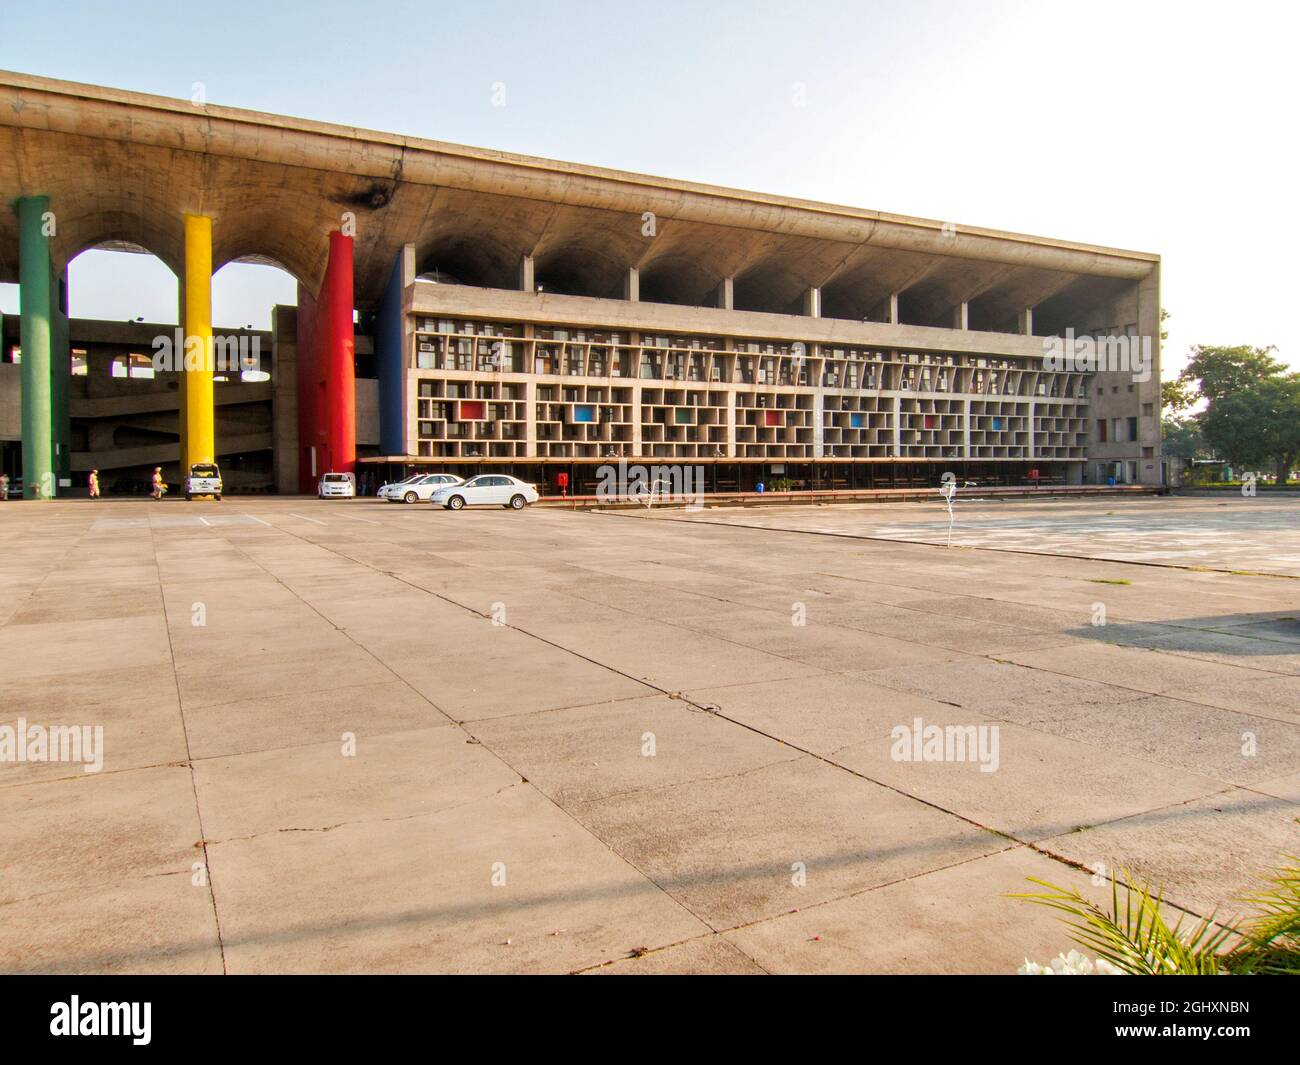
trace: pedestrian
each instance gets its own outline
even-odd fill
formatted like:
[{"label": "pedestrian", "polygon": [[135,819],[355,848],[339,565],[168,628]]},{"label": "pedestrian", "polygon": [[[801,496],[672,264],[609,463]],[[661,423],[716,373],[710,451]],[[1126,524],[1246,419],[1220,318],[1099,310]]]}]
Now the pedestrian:
[{"label": "pedestrian", "polygon": [[0,472],[0,501],[7,501],[9,488],[9,476],[5,473]]},{"label": "pedestrian", "polygon": [[100,487],[97,469],[91,469],[88,480],[89,497],[93,499],[100,499]]},{"label": "pedestrian", "polygon": [[161,471],[161,467],[155,467],[152,477],[152,488],[151,495],[156,501],[161,499],[166,490],[166,485],[163,480]]}]

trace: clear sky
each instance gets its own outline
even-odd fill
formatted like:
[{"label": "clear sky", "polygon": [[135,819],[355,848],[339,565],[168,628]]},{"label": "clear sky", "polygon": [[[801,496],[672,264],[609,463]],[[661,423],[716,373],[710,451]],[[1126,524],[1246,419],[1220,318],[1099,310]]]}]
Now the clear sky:
[{"label": "clear sky", "polygon": [[[1126,0],[917,0],[680,2],[672,0],[543,3],[235,0],[190,8],[170,2],[8,4],[0,30],[0,67],[186,98],[200,81],[212,102],[668,176],[1161,253],[1164,304],[1170,312],[1166,377],[1194,343],[1277,344],[1287,362],[1300,369],[1295,56],[1300,7],[1287,3]],[[175,281],[164,267],[143,257],[89,253],[72,265],[73,314],[175,321]],[[292,302],[292,286],[278,271],[233,265],[216,276],[213,309],[219,324],[265,323],[271,302]],[[16,294],[0,290],[0,307],[15,311]],[[493,106],[496,84],[504,85],[504,106]]]}]

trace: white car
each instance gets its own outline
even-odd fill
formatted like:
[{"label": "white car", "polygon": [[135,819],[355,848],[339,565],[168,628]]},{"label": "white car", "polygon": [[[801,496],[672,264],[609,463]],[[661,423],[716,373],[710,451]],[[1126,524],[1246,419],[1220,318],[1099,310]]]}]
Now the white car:
[{"label": "white car", "polygon": [[191,466],[185,481],[185,499],[190,500],[197,496],[210,496],[219,502],[222,497],[223,483],[221,474],[217,463],[199,463]]},{"label": "white car", "polygon": [[429,500],[438,490],[463,484],[462,479],[455,475],[443,473],[421,475],[398,484],[386,486],[387,493],[381,488],[380,495],[390,502],[414,503],[418,501]]},{"label": "white car", "polygon": [[356,487],[354,475],[350,473],[340,472],[328,472],[323,475],[318,485],[318,498],[353,498],[356,494]]},{"label": "white car", "polygon": [[538,501],[539,495],[535,485],[529,484],[510,476],[495,474],[487,474],[474,477],[458,485],[441,488],[432,494],[431,503],[453,510],[460,510],[466,506],[485,505],[497,505],[521,511],[524,506]]},{"label": "white car", "polygon": [[399,481],[382,485],[376,493],[378,498],[389,499],[395,497],[400,500],[404,489],[409,485],[413,485],[424,478],[427,474],[420,472],[411,475]]}]

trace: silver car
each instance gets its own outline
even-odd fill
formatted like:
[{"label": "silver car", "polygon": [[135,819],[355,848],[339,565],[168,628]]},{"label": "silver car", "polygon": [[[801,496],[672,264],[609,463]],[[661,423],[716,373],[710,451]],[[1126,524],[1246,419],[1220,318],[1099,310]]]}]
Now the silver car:
[{"label": "silver car", "polygon": [[380,491],[380,496],[390,502],[414,503],[427,500],[438,490],[445,487],[452,487],[463,483],[460,477],[446,473],[420,475],[396,485],[386,486]]}]

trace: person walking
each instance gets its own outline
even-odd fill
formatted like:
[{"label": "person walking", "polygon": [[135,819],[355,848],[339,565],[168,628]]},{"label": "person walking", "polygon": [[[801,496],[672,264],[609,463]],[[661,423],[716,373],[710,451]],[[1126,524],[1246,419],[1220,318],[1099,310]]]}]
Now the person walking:
[{"label": "person walking", "polygon": [[166,486],[163,480],[161,472],[161,467],[155,467],[152,477],[152,488],[151,495],[156,501],[161,499],[166,490]]},{"label": "person walking", "polygon": [[100,498],[100,487],[97,469],[91,469],[88,480],[89,498],[96,499]]},{"label": "person walking", "polygon": [[0,472],[0,501],[8,501],[9,477],[6,473]]}]

